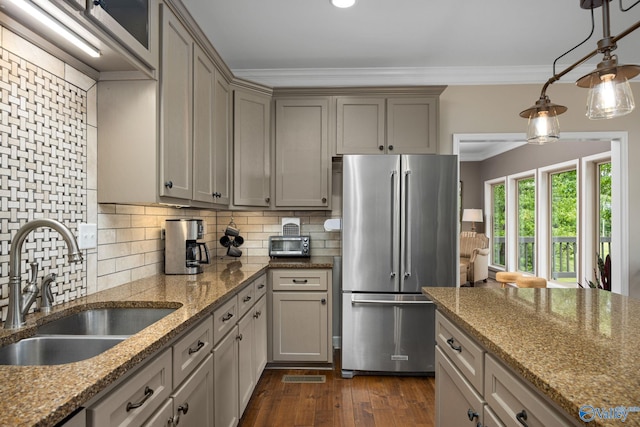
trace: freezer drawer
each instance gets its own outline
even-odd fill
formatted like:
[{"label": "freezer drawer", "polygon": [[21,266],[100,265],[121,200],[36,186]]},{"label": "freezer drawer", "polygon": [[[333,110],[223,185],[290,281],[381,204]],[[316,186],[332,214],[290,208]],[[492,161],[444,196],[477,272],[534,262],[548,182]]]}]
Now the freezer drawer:
[{"label": "freezer drawer", "polygon": [[420,374],[433,373],[435,369],[435,305],[421,294],[404,295],[398,294],[369,294],[343,293],[342,368],[342,377],[351,378],[356,371],[414,373]]}]

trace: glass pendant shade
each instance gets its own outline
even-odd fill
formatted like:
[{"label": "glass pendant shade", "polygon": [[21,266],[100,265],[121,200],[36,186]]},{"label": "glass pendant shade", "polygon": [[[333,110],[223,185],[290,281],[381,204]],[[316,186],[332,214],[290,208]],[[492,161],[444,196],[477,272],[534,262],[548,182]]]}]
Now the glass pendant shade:
[{"label": "glass pendant shade", "polygon": [[348,8],[354,5],[355,4],[355,0],[331,0],[332,5],[339,8]]},{"label": "glass pendant shade", "polygon": [[527,142],[531,144],[536,144],[540,145],[557,141],[559,138],[560,130],[557,115],[552,114],[548,111],[540,111],[535,114],[531,115],[529,119],[527,131]]},{"label": "glass pendant shade", "polygon": [[591,79],[594,84],[589,88],[586,115],[589,119],[609,119],[626,115],[632,112],[635,106],[633,95],[630,85],[626,77],[613,74],[605,74],[601,76],[597,73],[592,73]]}]

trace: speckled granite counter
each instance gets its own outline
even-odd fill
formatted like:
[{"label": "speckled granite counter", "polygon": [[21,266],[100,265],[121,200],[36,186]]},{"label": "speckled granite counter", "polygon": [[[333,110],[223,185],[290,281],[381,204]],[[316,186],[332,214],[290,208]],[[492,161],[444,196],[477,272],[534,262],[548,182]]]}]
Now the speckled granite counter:
[{"label": "speckled granite counter", "polygon": [[[598,408],[640,407],[640,301],[608,292],[592,289],[516,289],[460,288],[423,288],[423,292],[432,299],[443,313],[480,343],[572,416],[579,422],[579,408],[585,404]],[[640,413],[631,412],[623,425],[620,420],[605,421],[598,418],[584,425],[615,425],[640,426]]]},{"label": "speckled granite counter", "polygon": [[0,426],[52,426],[83,405],[127,372],[137,367],[143,360],[156,352],[228,299],[240,288],[269,268],[332,268],[331,257],[320,257],[308,259],[303,263],[281,263],[276,261],[271,266],[268,258],[245,258],[235,259],[218,259],[201,274],[185,276],[171,276],[159,275],[136,281],[56,306],[53,311],[46,319],[40,313],[27,316],[27,326],[17,332],[0,329],[0,346],[34,334],[36,325],[90,307],[120,307],[124,306],[179,307],[176,311],[100,355],[80,362],[51,366],[0,366]]}]

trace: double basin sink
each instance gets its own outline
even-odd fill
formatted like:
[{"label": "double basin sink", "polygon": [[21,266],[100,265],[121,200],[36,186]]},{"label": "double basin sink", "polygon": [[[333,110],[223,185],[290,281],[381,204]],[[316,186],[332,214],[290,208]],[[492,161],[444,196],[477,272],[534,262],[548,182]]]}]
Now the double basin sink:
[{"label": "double basin sink", "polygon": [[99,308],[89,309],[66,316],[38,326],[35,336],[23,339],[15,343],[0,347],[0,365],[56,365],[81,361],[98,355],[173,312],[177,308],[153,308],[126,307],[122,308]]}]

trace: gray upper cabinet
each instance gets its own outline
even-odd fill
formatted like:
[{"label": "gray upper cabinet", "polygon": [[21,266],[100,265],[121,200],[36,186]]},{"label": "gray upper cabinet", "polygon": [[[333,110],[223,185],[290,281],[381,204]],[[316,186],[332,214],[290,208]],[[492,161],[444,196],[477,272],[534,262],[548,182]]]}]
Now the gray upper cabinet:
[{"label": "gray upper cabinet", "polygon": [[336,103],[336,154],[428,154],[437,153],[438,123],[438,96],[419,97],[413,96],[399,97],[362,97],[338,96]]},{"label": "gray upper cabinet", "polygon": [[230,91],[229,84],[216,69],[213,63],[198,45],[194,45],[194,52],[193,131],[193,199],[198,201],[228,205],[229,201],[230,127]]},{"label": "gray upper cabinet", "polygon": [[270,163],[270,96],[252,92],[244,89],[234,89],[234,197],[233,204],[237,206],[250,206],[269,207],[271,202],[270,191],[271,168]]},{"label": "gray upper cabinet", "polygon": [[193,45],[193,41],[187,30],[167,8],[163,6],[162,13],[162,28],[161,39],[162,43],[161,58],[161,114],[160,121],[161,125],[160,142],[161,170],[160,195],[190,200],[193,194],[192,175],[192,129]]},{"label": "gray upper cabinet", "polygon": [[275,118],[276,136],[275,140],[276,162],[275,180],[276,184],[276,207],[305,207],[328,208],[330,197],[330,161],[328,152],[329,114],[330,97],[311,97],[302,99],[275,99]]},{"label": "gray upper cabinet", "polygon": [[98,82],[98,203],[131,203],[135,204],[162,203],[200,207],[228,207],[230,191],[229,173],[230,153],[231,100],[229,84],[211,59],[193,38],[185,26],[166,4],[160,4],[161,33],[161,51],[159,80],[107,80]]}]

